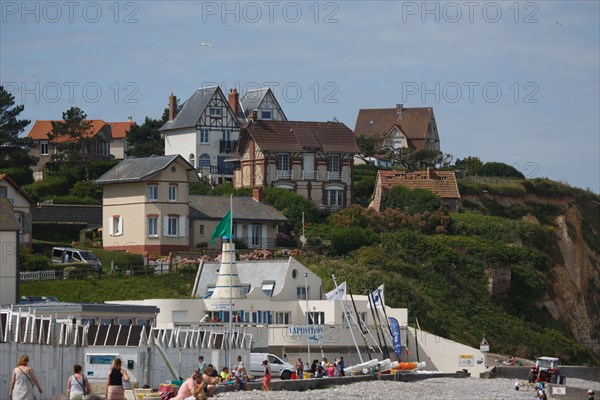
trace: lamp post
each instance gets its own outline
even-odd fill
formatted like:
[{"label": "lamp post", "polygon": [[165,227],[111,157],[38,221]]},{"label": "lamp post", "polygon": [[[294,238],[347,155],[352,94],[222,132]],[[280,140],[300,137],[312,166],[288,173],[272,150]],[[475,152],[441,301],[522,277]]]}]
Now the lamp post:
[{"label": "lamp post", "polygon": [[308,331],[309,325],[309,312],[308,291],[308,287],[307,282],[308,272],[304,272],[305,283],[305,287],[306,309],[306,313],[307,335],[307,345],[308,357],[306,361],[307,363],[311,362],[310,353],[310,332]]}]

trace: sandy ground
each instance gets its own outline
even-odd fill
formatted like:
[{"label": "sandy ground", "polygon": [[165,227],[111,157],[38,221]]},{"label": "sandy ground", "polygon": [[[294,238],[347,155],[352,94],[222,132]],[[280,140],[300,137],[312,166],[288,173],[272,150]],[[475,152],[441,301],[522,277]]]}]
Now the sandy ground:
[{"label": "sandy ground", "polygon": [[[404,400],[431,399],[448,400],[513,400],[526,399],[531,400],[535,398],[533,389],[525,387],[516,392],[514,380],[496,378],[487,380],[472,378],[457,379],[453,378],[432,378],[422,381],[412,382],[375,381],[357,383],[318,390],[310,390],[302,392],[293,392],[285,391],[275,392],[253,391],[217,394],[214,399],[238,399],[242,400],[261,399],[286,400],[314,400],[329,399],[342,400],[346,399],[367,400],[398,399]],[[569,385],[593,389],[600,392],[600,383],[571,379]]]}]

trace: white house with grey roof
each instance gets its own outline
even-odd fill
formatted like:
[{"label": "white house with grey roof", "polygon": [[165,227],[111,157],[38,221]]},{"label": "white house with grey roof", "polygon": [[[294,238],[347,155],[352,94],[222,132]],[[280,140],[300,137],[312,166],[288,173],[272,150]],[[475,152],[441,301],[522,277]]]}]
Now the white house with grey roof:
[{"label": "white house with grey roof", "polygon": [[[235,238],[243,240],[250,248],[275,248],[280,225],[287,223],[287,218],[280,212],[271,206],[260,202],[260,199],[256,193],[256,197],[233,197],[233,233]],[[192,226],[190,230],[190,243],[197,246],[208,244],[211,235],[222,218],[226,215],[230,208],[230,196],[223,196],[189,195],[190,207],[190,218]]]},{"label": "white house with grey roof", "polygon": [[176,98],[172,94],[169,99],[169,119],[161,128],[165,138],[165,155],[179,154],[198,170],[200,176],[209,178],[213,183],[220,183],[227,180],[231,181],[233,177],[233,164],[229,161],[235,153],[241,125],[245,123],[248,118],[276,120],[286,120],[285,115],[270,89],[260,89],[247,91],[240,102],[238,91],[232,88],[226,98],[219,86],[211,86],[197,89],[183,104],[180,110],[176,113]]},{"label": "white house with grey roof", "polygon": [[134,253],[165,254],[174,251],[187,251],[189,247],[189,184],[199,180],[196,170],[179,155],[125,159],[95,181],[103,186],[103,227],[102,232],[103,248],[113,250],[126,250]]}]

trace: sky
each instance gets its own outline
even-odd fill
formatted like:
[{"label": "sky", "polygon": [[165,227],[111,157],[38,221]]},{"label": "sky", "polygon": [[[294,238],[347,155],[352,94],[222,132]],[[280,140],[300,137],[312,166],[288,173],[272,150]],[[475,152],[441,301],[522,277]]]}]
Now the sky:
[{"label": "sky", "polygon": [[225,93],[236,87],[240,92],[270,86],[289,120],[314,121],[340,120],[353,130],[360,108],[433,107],[440,136],[441,150],[458,158],[476,156],[486,162],[499,161],[517,167],[527,178],[546,177],[600,193],[600,2],[596,1],[395,1],[122,1],[56,1],[44,2],[0,1],[0,83],[26,108],[20,117],[32,120],[61,118],[63,112],[74,105],[84,110],[89,118],[124,122],[129,115],[140,124],[146,116],[160,118],[172,92],[184,102],[199,87],[219,84]]}]

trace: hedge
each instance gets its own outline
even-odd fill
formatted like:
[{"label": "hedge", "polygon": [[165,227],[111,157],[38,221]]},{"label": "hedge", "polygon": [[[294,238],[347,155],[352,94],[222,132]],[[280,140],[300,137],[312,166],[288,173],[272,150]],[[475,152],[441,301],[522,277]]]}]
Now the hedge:
[{"label": "hedge", "polygon": [[80,235],[80,231],[87,228],[87,224],[83,223],[38,223],[32,223],[33,238],[46,241],[67,242],[75,241],[79,240]]}]

